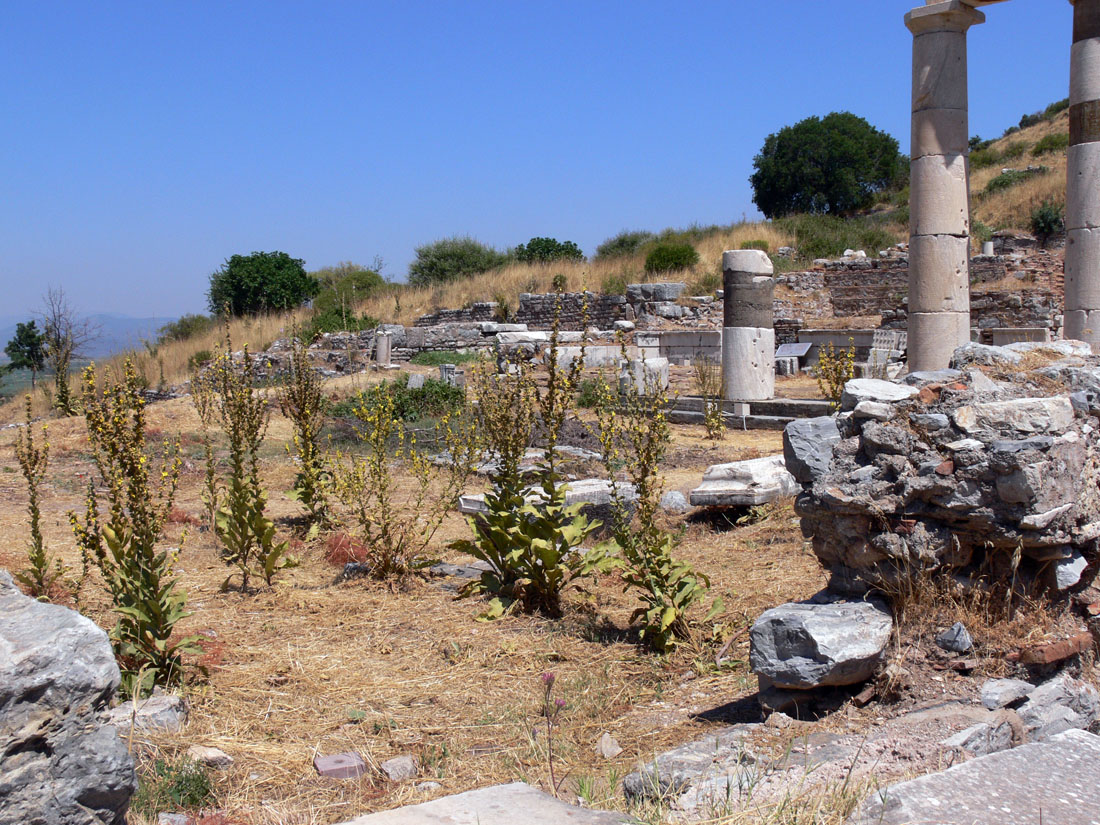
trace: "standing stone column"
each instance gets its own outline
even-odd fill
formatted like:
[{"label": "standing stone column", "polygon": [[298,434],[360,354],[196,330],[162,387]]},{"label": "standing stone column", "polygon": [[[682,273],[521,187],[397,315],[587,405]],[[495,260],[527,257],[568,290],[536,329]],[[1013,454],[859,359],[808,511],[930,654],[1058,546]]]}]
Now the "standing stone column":
[{"label": "standing stone column", "polygon": [[910,371],[947,368],[954,349],[969,341],[969,204],[967,48],[966,33],[971,25],[984,22],[985,15],[959,0],[927,4],[908,13],[904,21],[914,36],[913,61],[908,325],[908,359]]},{"label": "standing stone column", "polygon": [[1074,6],[1073,42],[1071,56],[1070,100],[1070,144],[1067,155],[1066,243],[1065,260],[1065,308],[1064,337],[1091,343],[1094,351],[1100,350],[1100,0],[1071,0]]},{"label": "standing stone column", "polygon": [[768,399],[774,397],[774,371],[775,337],[773,325],[773,266],[767,255],[759,250],[725,251],[723,255],[724,305],[724,320],[722,340],[722,374],[726,400],[748,401]]},{"label": "standing stone column", "polygon": [[381,332],[376,332],[375,339],[376,354],[375,358],[376,364],[382,367],[387,367],[391,365],[391,350],[392,340],[390,334]]}]

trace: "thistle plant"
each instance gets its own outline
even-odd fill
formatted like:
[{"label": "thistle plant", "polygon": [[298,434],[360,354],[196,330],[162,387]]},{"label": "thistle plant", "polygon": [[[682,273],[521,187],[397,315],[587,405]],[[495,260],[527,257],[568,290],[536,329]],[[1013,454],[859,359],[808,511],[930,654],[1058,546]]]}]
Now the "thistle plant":
[{"label": "thistle plant", "polygon": [[[324,420],[325,398],[322,391],[321,377],[309,362],[308,349],[295,333],[291,338],[292,348],[288,373],[279,391],[280,410],[294,425],[293,452],[299,467],[291,495],[307,509],[311,534],[328,523],[328,494],[332,481],[332,476],[320,438]],[[291,454],[291,445],[287,445],[287,453]]]},{"label": "thistle plant", "polygon": [[[601,376],[596,409],[596,428],[606,469],[612,481],[626,481],[633,485],[635,497],[632,508],[623,487],[612,486],[612,543],[608,550],[616,554],[625,590],[637,590],[641,603],[631,618],[631,622],[641,620],[640,637],[647,646],[659,652],[667,652],[689,636],[688,611],[706,598],[710,580],[690,564],[672,556],[681,538],[660,528],[656,519],[663,483],[658,471],[670,444],[667,393],[658,386],[648,386],[645,391],[617,394]],[[721,609],[721,602],[715,601],[707,615],[708,619]]]},{"label": "thistle plant", "polygon": [[28,394],[25,398],[25,426],[18,431],[15,447],[16,458],[28,488],[28,513],[30,525],[30,540],[28,546],[28,568],[15,574],[15,578],[24,586],[31,597],[44,601],[48,600],[53,587],[65,575],[65,569],[60,559],[51,559],[45,549],[41,531],[40,488],[48,466],[49,447],[47,425],[43,424],[41,447],[34,442],[32,415],[32,397]]},{"label": "thistle plant", "polygon": [[215,516],[215,532],[222,545],[222,556],[226,564],[237,569],[223,582],[222,589],[228,589],[234,575],[240,575],[240,591],[248,592],[251,577],[260,577],[270,587],[279,571],[297,566],[298,560],[288,553],[288,541],[276,542],[274,522],[265,515],[267,497],[261,485],[259,465],[259,449],[266,435],[269,416],[266,400],[256,389],[255,363],[246,345],[239,360],[234,359],[227,331],[225,351],[218,355],[210,367],[213,392],[211,399],[213,417],[217,420],[227,440],[229,477],[224,490],[223,501]]},{"label": "thistle plant", "polygon": [[693,376],[696,389],[700,393],[704,427],[709,440],[722,440],[725,434],[722,406],[724,387],[721,366],[705,356],[697,356],[693,362]]},{"label": "thistle plant", "polygon": [[[366,548],[366,563],[375,579],[402,578],[435,562],[424,553],[473,472],[479,451],[477,433],[472,423],[446,413],[436,426],[436,438],[450,454],[451,461],[437,465],[419,445],[417,433],[408,427],[397,413],[394,397],[385,385],[375,385],[362,393],[354,412],[360,423],[360,433],[365,449],[363,456],[337,456],[334,491],[351,515],[358,533],[355,540]],[[394,476],[392,464],[401,463],[409,482]]]},{"label": "thistle plant", "polygon": [[96,481],[89,480],[83,520],[70,511],[69,520],[86,565],[99,571],[119,619],[109,633],[122,675],[123,693],[147,694],[154,685],[171,686],[179,684],[184,678],[183,655],[198,652],[194,637],[179,639],[173,637],[175,625],[186,616],[186,597],[173,576],[178,551],[157,547],[178,486],[181,463],[179,440],[166,445],[155,470],[147,452],[145,434],[145,405],[133,361],[126,360],[121,381],[107,373],[102,394],[97,393],[97,380],[94,365],[83,370],[82,399],[89,440],[103,493],[106,512],[102,516]]},{"label": "thistle plant", "polygon": [[555,674],[551,672],[546,672],[541,675],[540,679],[542,686],[542,703],[541,714],[545,720],[547,744],[547,760],[550,786],[555,796],[559,793],[560,787],[566,776],[562,777],[560,781],[556,778],[554,760],[554,734],[559,715],[566,706],[565,700],[553,697],[553,691],[556,680]]},{"label": "thistle plant", "polygon": [[[481,619],[493,619],[515,609],[560,616],[562,591],[608,568],[609,562],[602,549],[580,552],[580,547],[601,524],[582,515],[583,504],[566,505],[566,488],[556,472],[556,445],[575,398],[583,362],[583,355],[565,368],[558,361],[559,300],[553,322],[548,353],[546,389],[540,393],[531,365],[519,359],[503,374],[493,374],[485,361],[473,370],[473,382],[478,398],[475,414],[497,467],[490,476],[491,489],[485,496],[487,513],[468,519],[474,538],[454,542],[450,547],[488,563],[490,568],[460,591],[462,596],[487,595],[491,600]],[[542,429],[546,445],[546,455],[536,472],[536,483],[530,488],[519,466],[534,435],[536,426]]]}]

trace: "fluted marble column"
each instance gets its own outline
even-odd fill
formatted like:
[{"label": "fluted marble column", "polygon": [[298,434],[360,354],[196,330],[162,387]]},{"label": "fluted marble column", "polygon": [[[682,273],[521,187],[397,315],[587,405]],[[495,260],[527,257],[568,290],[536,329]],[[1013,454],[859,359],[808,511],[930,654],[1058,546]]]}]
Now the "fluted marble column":
[{"label": "fluted marble column", "polygon": [[912,10],[904,21],[914,36],[913,68],[908,316],[908,358],[910,371],[947,368],[953,349],[969,341],[969,211],[967,29],[986,20],[984,14],[960,0],[932,3]]},{"label": "fluted marble column", "polygon": [[722,373],[726,399],[742,401],[764,400],[774,397],[775,373],[775,339],[773,319],[774,268],[767,254],[759,250],[732,250],[723,253],[724,318],[722,340]]},{"label": "fluted marble column", "polygon": [[1073,42],[1071,55],[1070,104],[1070,144],[1067,155],[1065,286],[1065,337],[1090,343],[1095,351],[1100,350],[1100,0],[1070,0],[1074,7]]}]

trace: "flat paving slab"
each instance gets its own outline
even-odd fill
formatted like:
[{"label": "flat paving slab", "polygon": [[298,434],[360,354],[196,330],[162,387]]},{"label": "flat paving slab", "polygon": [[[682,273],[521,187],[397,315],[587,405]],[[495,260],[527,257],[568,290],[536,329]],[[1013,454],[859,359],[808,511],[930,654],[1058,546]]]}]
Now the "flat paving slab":
[{"label": "flat paving slab", "polygon": [[872,794],[849,820],[849,825],[1003,825],[1100,825],[1100,737],[1080,730],[1071,730],[1057,735],[1045,742],[1025,745],[972,760],[943,771],[891,786]]},{"label": "flat paving slab", "polygon": [[633,820],[623,815],[609,812],[584,809],[563,802],[524,783],[513,783],[480,789],[445,797],[428,802],[363,816],[350,821],[343,825],[625,825]]}]

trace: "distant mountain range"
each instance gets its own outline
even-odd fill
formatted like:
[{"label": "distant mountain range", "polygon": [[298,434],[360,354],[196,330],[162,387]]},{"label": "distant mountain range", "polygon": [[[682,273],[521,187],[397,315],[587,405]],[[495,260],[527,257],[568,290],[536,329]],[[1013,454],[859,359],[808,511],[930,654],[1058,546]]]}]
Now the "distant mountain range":
[{"label": "distant mountain range", "polygon": [[[127,350],[143,347],[143,341],[155,341],[159,328],[176,318],[136,318],[115,314],[95,314],[87,317],[91,322],[99,327],[99,336],[81,351],[80,355],[95,359],[108,357]],[[3,354],[3,348],[14,336],[16,324],[30,319],[24,317],[0,316],[0,363],[8,361],[7,356]]]}]

